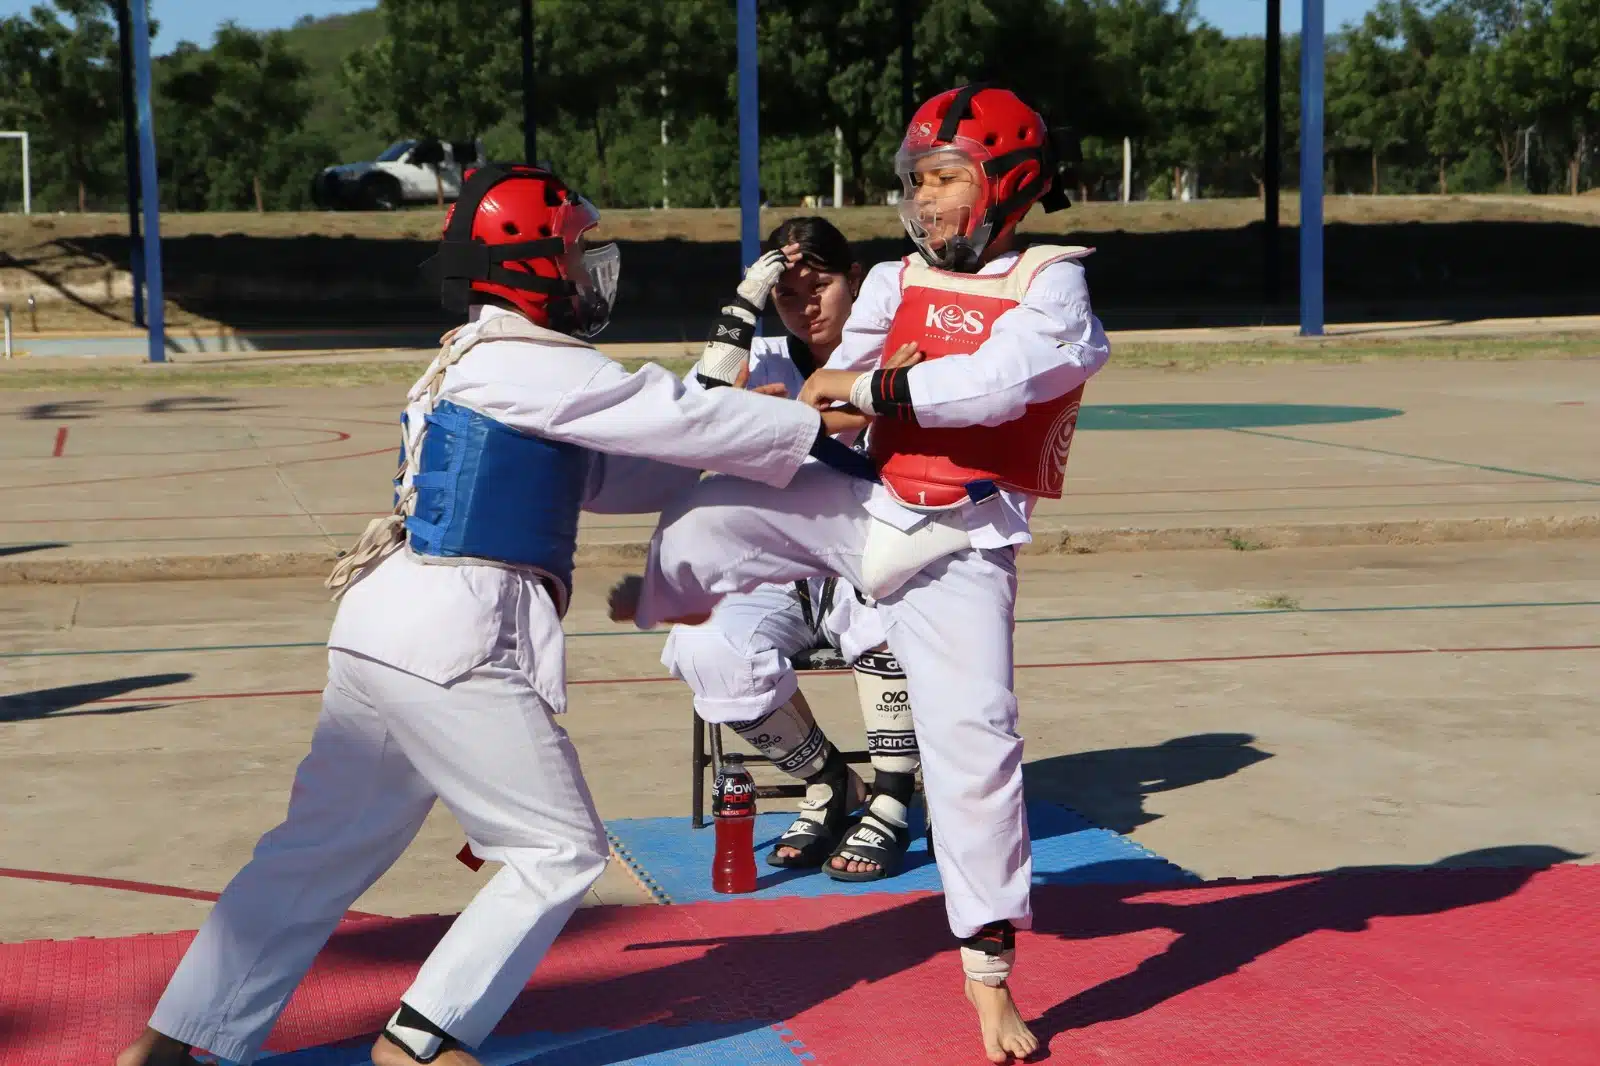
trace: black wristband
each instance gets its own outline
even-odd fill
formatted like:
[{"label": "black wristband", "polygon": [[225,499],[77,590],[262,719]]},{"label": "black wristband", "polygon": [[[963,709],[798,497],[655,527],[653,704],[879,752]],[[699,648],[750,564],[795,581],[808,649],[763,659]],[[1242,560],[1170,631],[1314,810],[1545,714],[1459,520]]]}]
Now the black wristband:
[{"label": "black wristband", "polygon": [[871,381],[871,391],[874,413],[899,420],[915,422],[916,418],[912,402],[909,377],[904,368],[874,371]]}]

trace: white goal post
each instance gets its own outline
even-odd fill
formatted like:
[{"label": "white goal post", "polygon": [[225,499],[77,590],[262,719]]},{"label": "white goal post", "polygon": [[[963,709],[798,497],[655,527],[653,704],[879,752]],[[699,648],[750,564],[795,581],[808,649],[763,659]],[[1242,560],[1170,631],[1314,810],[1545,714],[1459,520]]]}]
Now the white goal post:
[{"label": "white goal post", "polygon": [[16,131],[0,131],[0,139],[20,139],[22,156],[23,204],[23,215],[31,215],[31,189],[29,136],[26,132]]}]

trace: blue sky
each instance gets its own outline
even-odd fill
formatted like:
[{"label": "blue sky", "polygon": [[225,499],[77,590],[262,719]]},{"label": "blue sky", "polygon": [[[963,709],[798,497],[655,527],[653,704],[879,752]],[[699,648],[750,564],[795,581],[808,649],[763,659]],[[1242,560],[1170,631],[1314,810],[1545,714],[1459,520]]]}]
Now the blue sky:
[{"label": "blue sky", "polygon": [[[372,0],[154,0],[153,12],[163,26],[154,47],[158,55],[168,52],[183,38],[206,44],[217,26],[228,18],[255,30],[287,27],[304,14],[323,15],[346,12],[373,6]],[[1231,34],[1260,33],[1264,27],[1265,0],[1199,0],[1199,10],[1203,19]],[[1347,21],[1354,21],[1373,6],[1373,0],[1325,0],[1327,28],[1331,31]],[[1285,32],[1297,31],[1300,21],[1299,0],[1284,0],[1283,21]],[[0,16],[25,12],[40,0],[0,0]]]}]

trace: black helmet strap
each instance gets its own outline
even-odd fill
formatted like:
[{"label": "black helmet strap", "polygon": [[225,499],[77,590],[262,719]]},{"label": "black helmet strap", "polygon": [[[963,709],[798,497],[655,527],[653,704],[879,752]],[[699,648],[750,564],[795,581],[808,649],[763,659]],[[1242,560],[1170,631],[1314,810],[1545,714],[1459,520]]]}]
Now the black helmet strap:
[{"label": "black helmet strap", "polygon": [[575,295],[576,287],[569,281],[506,269],[504,262],[562,258],[566,251],[564,240],[558,236],[508,244],[489,245],[471,234],[481,202],[494,187],[504,181],[520,177],[554,178],[547,170],[516,164],[491,164],[475,170],[464,183],[436,255],[423,265],[436,264],[439,272],[442,303],[447,310],[465,313],[470,307],[472,282],[486,282],[518,290],[560,297]]}]

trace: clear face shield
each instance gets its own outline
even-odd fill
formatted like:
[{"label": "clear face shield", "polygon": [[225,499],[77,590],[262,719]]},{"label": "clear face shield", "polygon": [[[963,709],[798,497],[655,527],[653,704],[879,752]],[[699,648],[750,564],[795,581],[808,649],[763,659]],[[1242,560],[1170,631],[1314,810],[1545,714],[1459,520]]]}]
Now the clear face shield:
[{"label": "clear face shield", "polygon": [[608,324],[616,296],[620,274],[620,250],[614,242],[591,247],[585,233],[599,223],[599,212],[586,200],[579,198],[564,214],[561,236],[569,250],[565,268],[567,278],[577,289],[574,301],[579,336],[588,339],[598,335]]},{"label": "clear face shield", "polygon": [[951,270],[975,270],[990,237],[991,226],[981,221],[987,209],[988,185],[982,166],[989,154],[981,145],[961,137],[952,143],[930,146],[904,142],[896,156],[896,170],[904,185],[899,211],[902,224],[926,260],[935,267]]}]

